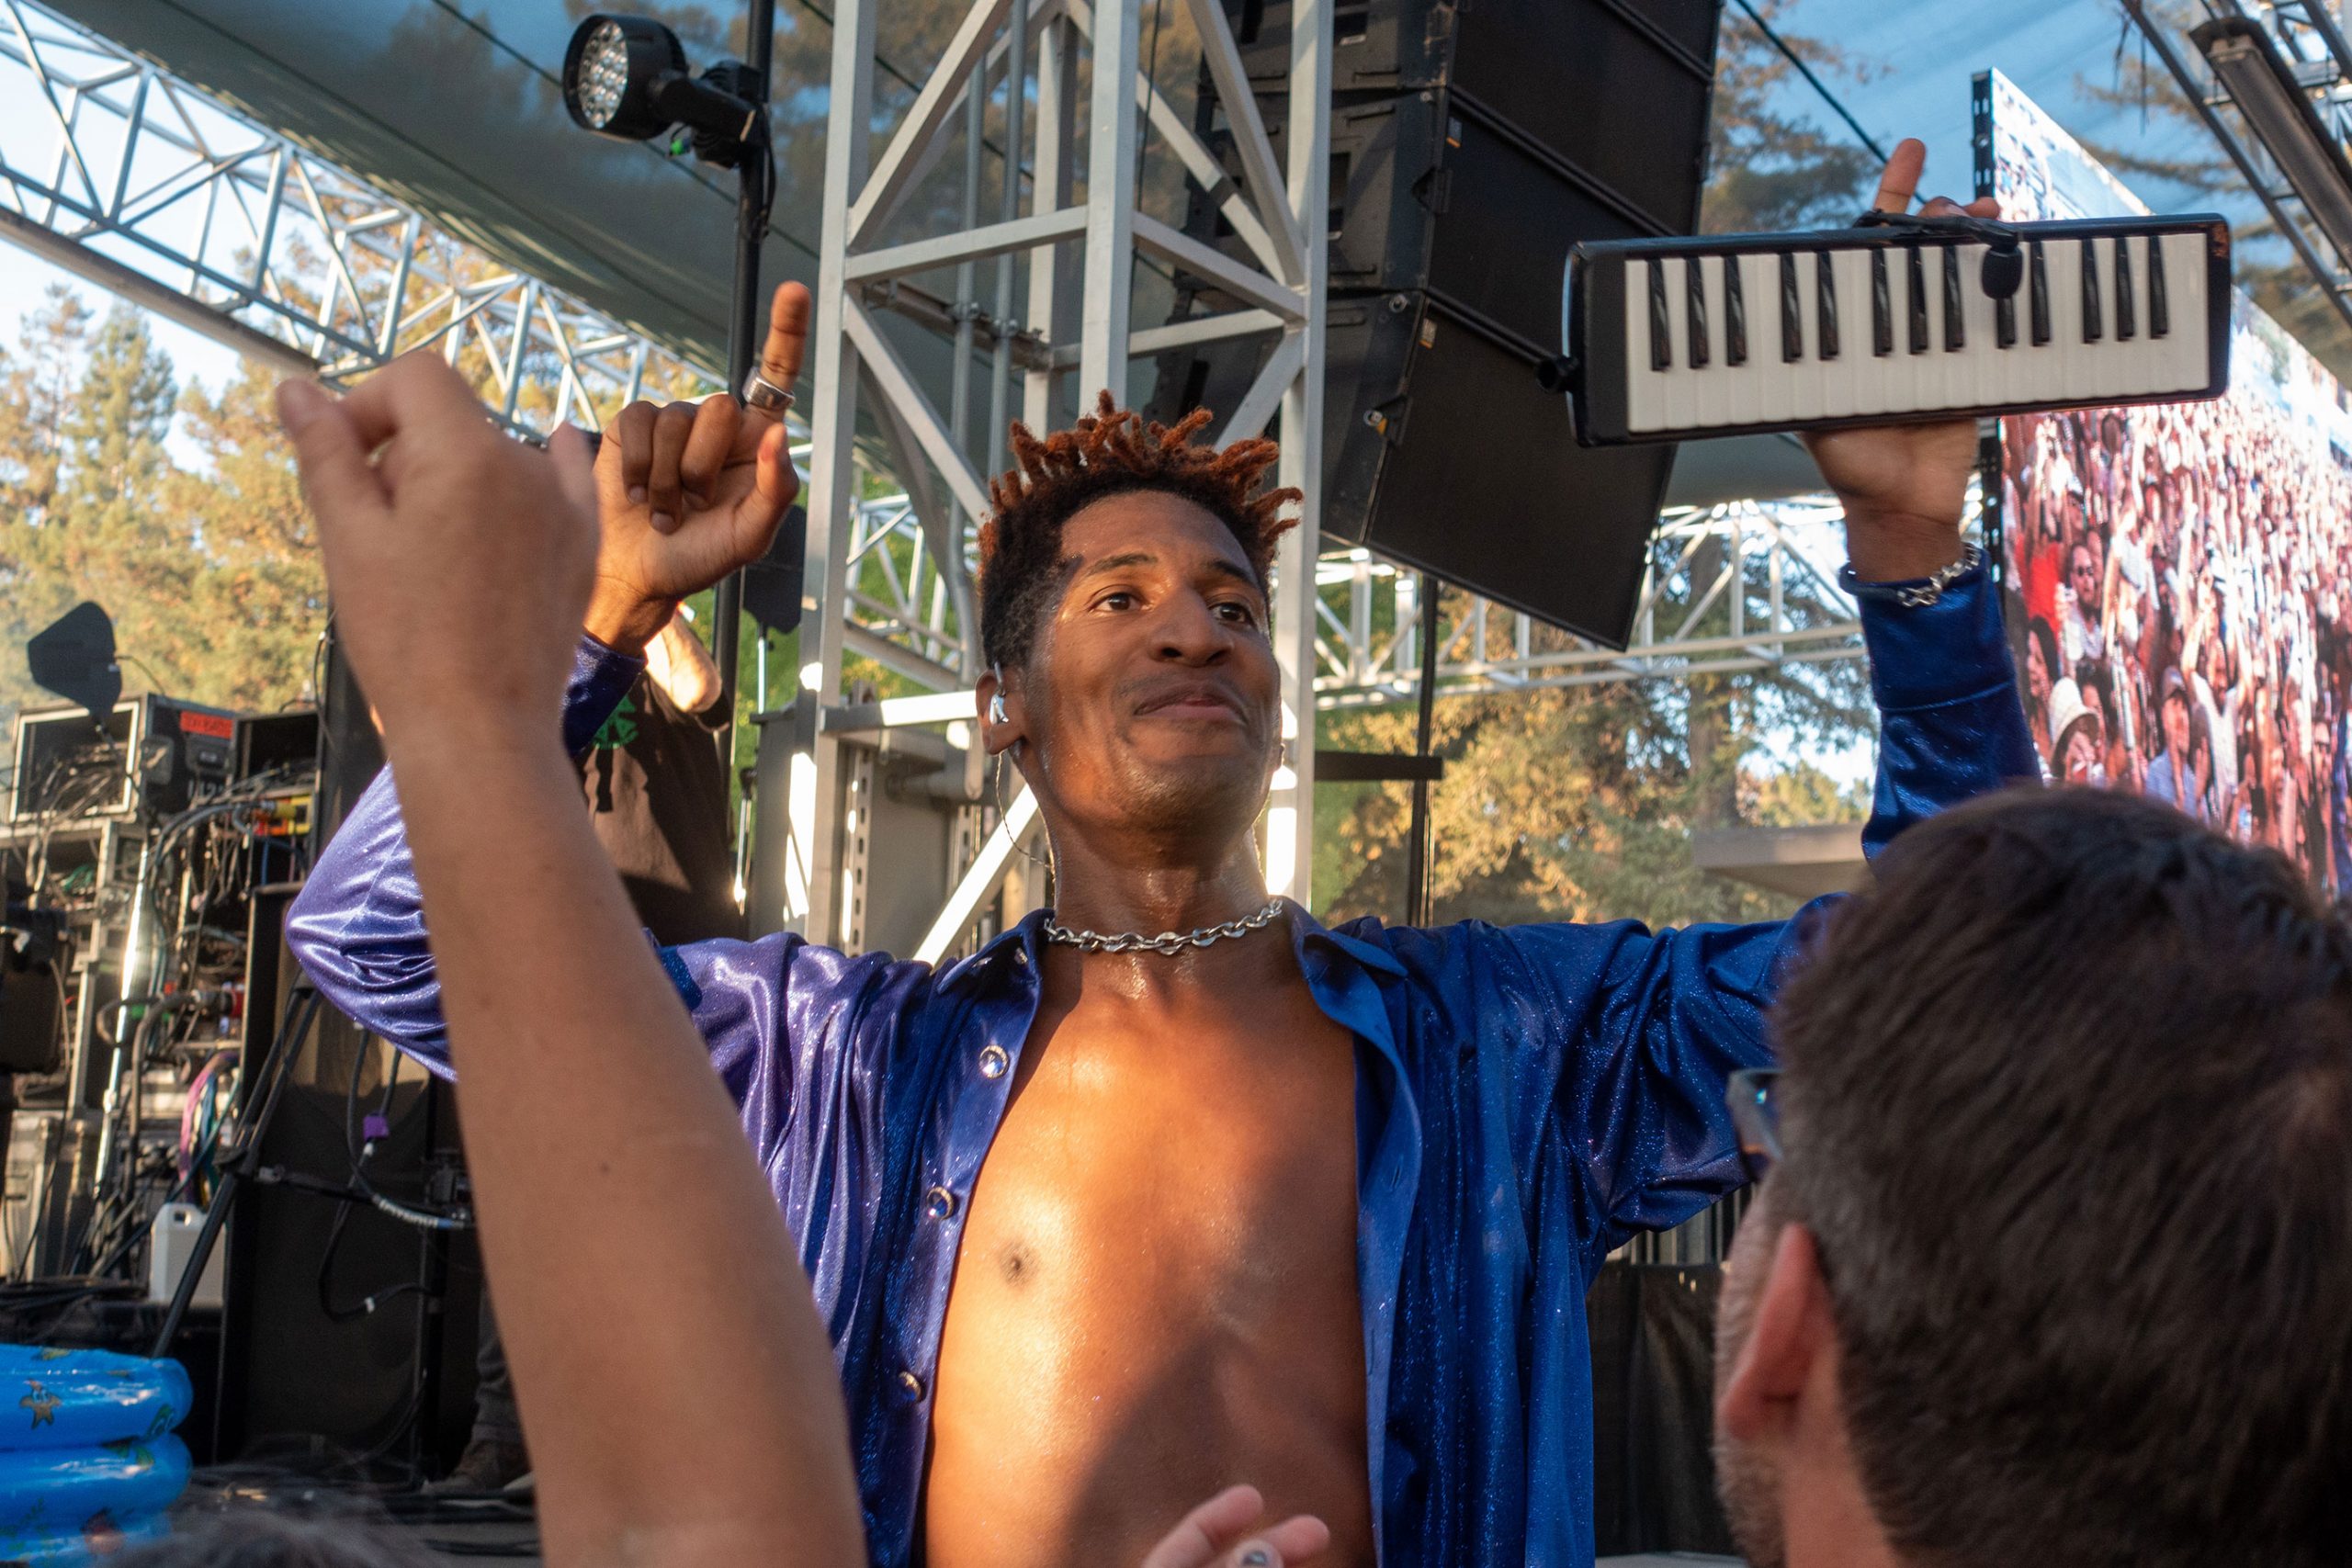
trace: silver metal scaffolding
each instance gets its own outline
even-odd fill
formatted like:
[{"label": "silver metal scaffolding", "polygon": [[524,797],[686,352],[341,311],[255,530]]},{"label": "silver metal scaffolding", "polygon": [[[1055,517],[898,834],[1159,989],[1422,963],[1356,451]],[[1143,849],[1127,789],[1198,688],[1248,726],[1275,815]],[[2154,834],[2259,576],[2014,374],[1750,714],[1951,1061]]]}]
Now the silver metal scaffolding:
[{"label": "silver metal scaffolding", "polygon": [[683,397],[714,389],[717,380],[610,318],[493,260],[348,172],[250,120],[204,92],[29,0],[0,0],[0,99],[34,110],[0,118],[0,234],[71,272],[281,372],[345,381],[410,349],[434,347],[467,371],[497,415],[516,430],[542,433],[567,420],[591,429],[649,389]]},{"label": "silver metal scaffolding", "polygon": [[[2121,0],[2125,11],[2261,203],[2273,223],[2347,326],[2352,326],[2352,256],[2342,254],[2312,217],[2264,141],[2204,61],[2172,28],[2161,7],[2152,12],[2146,0]],[[2198,0],[2205,18],[2245,17],[2266,28],[2324,130],[2341,144],[2352,143],[2352,45],[2333,13],[2332,0]]]},{"label": "silver metal scaffolding", "polygon": [[[901,281],[954,268],[959,292],[995,263],[991,411],[1002,409],[1009,365],[1021,366],[1023,415],[1034,427],[1060,423],[1102,388],[1131,401],[1131,361],[1176,344],[1272,332],[1280,337],[1265,370],[1218,435],[1223,442],[1259,433],[1280,411],[1284,441],[1279,481],[1305,491],[1301,525],[1283,539],[1273,609],[1289,752],[1265,824],[1269,886],[1304,899],[1309,893],[1316,569],[1320,479],[1321,379],[1331,0],[1294,0],[1286,165],[1276,159],[1219,0],[1187,0],[1189,14],[1233,135],[1242,175],[1233,181],[1142,69],[1137,6],[1078,0],[976,0],[879,156],[872,152],[876,0],[843,0],[835,14],[815,325],[805,624],[816,629],[792,716],[784,886],[754,888],[753,929],[786,924],[817,941],[854,948],[879,932],[867,922],[866,850],[879,797],[870,776],[881,736],[918,712],[931,725],[967,694],[979,668],[971,581],[971,531],[989,508],[981,468],[961,426],[980,302],[967,295],[940,310]],[[944,620],[918,641],[943,700],[889,712],[889,705],[844,706],[843,658],[858,649],[852,618],[822,608],[851,605],[859,524],[854,446],[862,410],[886,435]],[[980,223],[978,198],[967,193],[960,227],[911,239],[886,239],[913,187],[949,148],[962,107],[967,150],[1001,83],[1006,172],[996,220]],[[1239,263],[1136,209],[1138,125],[1145,117],[1202,188],[1225,194],[1225,211],[1258,265]],[[1035,813],[1024,796],[949,862],[953,889],[919,946],[927,957],[956,947],[1012,869]],[[1174,327],[1136,329],[1131,290],[1138,255],[1211,279],[1249,308]],[[956,333],[956,418],[944,417],[884,331],[882,313],[899,309]],[[981,809],[978,740],[967,728],[950,732],[946,798]],[[1024,321],[1010,321],[1019,263],[1026,266]]]}]

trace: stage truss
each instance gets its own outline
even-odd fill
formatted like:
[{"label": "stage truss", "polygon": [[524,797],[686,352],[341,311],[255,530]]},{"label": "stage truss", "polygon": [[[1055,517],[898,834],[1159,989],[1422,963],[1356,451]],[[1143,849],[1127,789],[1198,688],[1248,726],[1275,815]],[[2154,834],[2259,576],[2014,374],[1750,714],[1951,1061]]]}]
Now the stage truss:
[{"label": "stage truss", "polygon": [[[2352,256],[2342,255],[2311,215],[2252,123],[2244,119],[2227,90],[2182,35],[2175,36],[2163,15],[2152,15],[2145,0],[2122,0],[2123,8],[2262,204],[2273,223],[2348,327],[2352,325]],[[2352,142],[2352,44],[2331,12],[2331,0],[2256,0],[2242,6],[2236,0],[2199,0],[2201,12],[2209,18],[2246,17],[2265,27],[2324,128],[2341,142]]]},{"label": "stage truss", "polygon": [[[1023,417],[1035,429],[1061,423],[1102,388],[1131,400],[1130,360],[1181,343],[1260,333],[1277,338],[1266,369],[1218,433],[1221,442],[1258,434],[1280,413],[1284,438],[1279,481],[1304,491],[1301,521],[1281,546],[1273,615],[1287,737],[1311,732],[1317,563],[1332,0],[1292,0],[1287,161],[1276,159],[1220,0],[1184,0],[1241,164],[1237,181],[1160,92],[1141,59],[1138,6],[1079,0],[974,0],[913,102],[877,155],[873,146],[877,0],[842,0],[835,12],[815,324],[805,607],[820,629],[795,705],[781,887],[753,880],[752,928],[783,923],[819,942],[855,948],[862,938],[862,760],[894,719],[845,718],[843,676],[854,619],[814,614],[819,606],[850,604],[859,508],[854,446],[862,414],[883,432],[943,605],[956,619],[922,645],[967,685],[978,670],[969,538],[989,506],[984,480],[994,440],[974,449],[966,427],[977,334],[984,318],[991,346],[986,431],[999,431],[1017,364]],[[1138,131],[1145,119],[1203,190],[1216,191],[1255,265],[1238,262],[1138,209]],[[957,947],[1013,867],[1035,814],[1025,795],[1014,799],[964,864],[920,951],[932,957]],[[1296,743],[1275,779],[1264,839],[1270,887],[1310,898],[1312,745]],[[1210,279],[1246,307],[1209,320],[1137,330],[1133,320],[1133,274],[1139,256]],[[951,412],[944,415],[910,371],[878,320],[886,310],[910,315],[956,338]],[[910,239],[891,229],[910,194],[959,139],[967,153],[961,219]],[[1027,178],[1001,178],[993,221],[982,221],[980,131],[1002,84],[1001,147]],[[971,735],[957,742],[967,798],[981,804],[982,756]],[[953,272],[953,299],[910,288],[911,279]],[[992,306],[976,287],[984,264],[993,276]],[[1015,258],[1027,264],[1016,321]]]},{"label": "stage truss", "polygon": [[[1631,645],[1622,652],[1591,644],[1498,604],[1452,589],[1441,604],[1439,697],[1480,696],[1630,680],[1674,680],[1861,659],[1864,653],[1856,606],[1835,581],[1843,548],[1839,510],[1823,500],[1736,503],[1667,513],[1653,541]],[[905,495],[860,502],[848,536],[849,578],[845,650],[934,692],[966,689],[953,597],[931,561],[916,507]],[[1314,681],[1316,706],[1322,711],[1412,702],[1419,696],[1420,574],[1362,548],[1324,554],[1317,562]]]},{"label": "stage truss", "polygon": [[639,395],[698,396],[719,381],[613,319],[496,262],[349,172],[251,121],[210,96],[29,0],[0,0],[0,99],[16,107],[0,120],[0,237],[282,373],[346,382],[402,352],[429,347],[463,369],[497,415],[518,433],[542,434],[562,420],[594,429]]}]

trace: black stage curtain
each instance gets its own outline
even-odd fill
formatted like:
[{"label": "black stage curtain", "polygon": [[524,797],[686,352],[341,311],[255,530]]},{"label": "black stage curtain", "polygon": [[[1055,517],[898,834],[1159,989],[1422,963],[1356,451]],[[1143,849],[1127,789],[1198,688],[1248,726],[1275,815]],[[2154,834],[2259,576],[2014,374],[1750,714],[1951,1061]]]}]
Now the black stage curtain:
[{"label": "black stage curtain", "polygon": [[1711,1449],[1713,1325],[1722,1273],[1721,1267],[1613,1263],[1606,1264],[1588,1296],[1594,1389],[1596,1535],[1600,1556],[1671,1551],[1730,1554],[1736,1550],[1715,1494]]}]

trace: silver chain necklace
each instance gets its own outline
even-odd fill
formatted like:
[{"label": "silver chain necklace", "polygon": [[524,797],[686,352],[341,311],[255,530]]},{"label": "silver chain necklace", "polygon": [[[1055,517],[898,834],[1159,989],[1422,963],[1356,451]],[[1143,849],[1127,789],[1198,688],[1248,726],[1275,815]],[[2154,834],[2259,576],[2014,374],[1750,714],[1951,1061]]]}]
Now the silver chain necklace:
[{"label": "silver chain necklace", "polygon": [[1252,915],[1184,931],[1168,931],[1153,935],[1133,932],[1105,934],[1088,930],[1073,931],[1049,919],[1045,931],[1048,942],[1076,947],[1083,952],[1114,953],[1148,951],[1170,957],[1192,947],[1204,948],[1224,938],[1237,938],[1267,926],[1282,914],[1284,901],[1278,897]]}]

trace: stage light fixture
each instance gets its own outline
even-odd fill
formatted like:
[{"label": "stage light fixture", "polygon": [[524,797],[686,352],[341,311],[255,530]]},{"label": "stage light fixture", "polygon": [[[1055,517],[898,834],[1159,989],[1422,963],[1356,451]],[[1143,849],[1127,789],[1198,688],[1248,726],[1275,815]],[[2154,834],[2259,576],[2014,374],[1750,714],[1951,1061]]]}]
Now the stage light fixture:
[{"label": "stage light fixture", "polygon": [[2340,141],[2330,133],[2266,30],[2257,23],[2243,17],[2225,17],[2203,23],[2189,36],[2312,217],[2336,249],[2344,265],[2352,268],[2352,169]]},{"label": "stage light fixture", "polygon": [[[680,129],[666,149],[673,156],[690,148],[699,161],[736,171],[736,229],[728,342],[729,388],[744,389],[756,359],[763,290],[760,262],[775,185],[767,108],[776,0],[744,0],[747,62],[722,58],[695,77],[689,70],[684,48],[673,30],[652,18],[597,13],[580,21],[566,50],[561,79],[564,104],[574,122],[589,131],[616,140],[646,141]],[[720,673],[722,723],[714,739],[721,759],[732,757],[738,637],[747,573],[738,570],[718,584],[710,633],[711,655]]]},{"label": "stage light fixture", "polygon": [[701,161],[734,168],[759,129],[760,110],[745,90],[745,65],[723,60],[697,77],[689,73],[683,44],[664,24],[645,17],[592,13],[577,27],[567,49],[562,75],[563,100],[574,122],[594,133],[617,140],[649,141],[677,125],[690,133],[694,152]]}]

